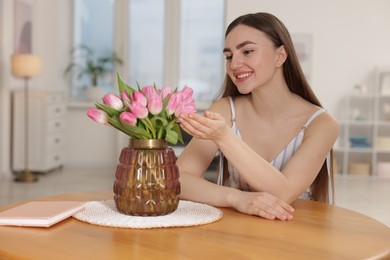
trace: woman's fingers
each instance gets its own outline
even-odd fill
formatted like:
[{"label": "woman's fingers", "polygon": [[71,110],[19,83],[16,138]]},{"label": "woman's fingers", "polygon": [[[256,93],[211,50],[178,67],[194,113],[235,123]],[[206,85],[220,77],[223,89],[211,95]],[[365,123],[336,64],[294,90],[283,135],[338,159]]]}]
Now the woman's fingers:
[{"label": "woman's fingers", "polygon": [[192,126],[183,120],[180,120],[180,127],[186,132],[192,136],[194,136],[196,131]]},{"label": "woman's fingers", "polygon": [[[208,112],[203,116],[196,114],[181,115],[179,119],[184,130],[193,136],[199,138],[208,139],[212,139],[216,137],[221,130],[225,125],[225,121],[219,114],[215,113]],[[210,116],[212,117],[206,117],[206,115]]]},{"label": "woman's fingers", "polygon": [[204,114],[205,117],[210,119],[217,120],[223,120],[223,118],[220,114],[209,111],[205,111]]},{"label": "woman's fingers", "polygon": [[262,210],[263,210],[268,214],[278,219],[285,220],[291,220],[293,216],[292,215],[293,211],[294,213],[294,208],[285,202],[276,197],[271,195],[271,194],[266,193],[262,193],[262,196],[266,197],[261,204],[262,204]]},{"label": "woman's fingers", "polygon": [[[194,136],[199,137],[204,137],[204,133],[207,132],[208,128],[208,127],[201,123],[198,118],[194,118],[196,117],[191,115],[186,115],[188,116],[181,116],[179,120],[180,120],[182,128],[188,133]],[[197,117],[199,117],[200,116],[195,116]]]},{"label": "woman's fingers", "polygon": [[237,201],[237,209],[248,214],[259,216],[263,218],[270,219],[291,220],[293,217],[294,208],[285,202],[274,196],[266,192],[244,192],[243,194],[244,196],[241,201]]},{"label": "woman's fingers", "polygon": [[261,216],[260,217],[272,220],[273,220],[277,217],[273,214],[271,214],[267,212],[266,211],[259,208],[257,211],[259,212],[255,215]]},{"label": "woman's fingers", "polygon": [[269,219],[274,219],[287,220],[291,220],[293,217],[293,215],[288,211],[281,206],[279,205],[275,205],[275,204],[271,206],[267,205],[259,209],[259,212],[262,214],[259,216]]},{"label": "woman's fingers", "polygon": [[257,207],[252,211],[254,211],[254,215],[257,215],[264,218],[273,220],[274,219],[286,220],[290,220],[293,218],[292,214],[285,210],[281,207],[278,205],[268,205],[264,204],[262,205]]}]

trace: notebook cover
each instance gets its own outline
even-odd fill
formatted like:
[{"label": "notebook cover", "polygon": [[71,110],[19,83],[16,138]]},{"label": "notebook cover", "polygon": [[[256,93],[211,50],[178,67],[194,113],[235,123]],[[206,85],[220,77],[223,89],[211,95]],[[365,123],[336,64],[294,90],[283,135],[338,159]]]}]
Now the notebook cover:
[{"label": "notebook cover", "polygon": [[86,202],[70,201],[34,201],[0,212],[0,225],[17,226],[47,227],[59,222],[73,215],[82,209],[85,203]]}]

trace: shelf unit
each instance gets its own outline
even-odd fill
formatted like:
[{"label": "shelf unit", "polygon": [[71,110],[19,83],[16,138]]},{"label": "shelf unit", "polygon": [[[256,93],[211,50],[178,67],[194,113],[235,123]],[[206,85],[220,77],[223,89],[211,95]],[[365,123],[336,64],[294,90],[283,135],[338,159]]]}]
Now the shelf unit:
[{"label": "shelf unit", "polygon": [[371,84],[366,88],[356,88],[345,98],[344,107],[341,111],[339,122],[340,124],[340,134],[335,146],[334,151],[335,173],[344,176],[356,176],[379,177],[390,177],[390,95],[385,88],[384,76],[390,75],[390,72],[385,72],[375,71],[372,76]]},{"label": "shelf unit", "polygon": [[[67,97],[65,91],[61,90],[35,89],[29,89],[29,130],[28,134],[29,146],[29,170],[36,172],[46,172],[62,166],[64,162],[65,146],[66,101]],[[24,124],[25,120],[24,105],[24,98],[25,94],[24,90],[16,90],[13,92],[12,113],[12,171],[20,171],[24,170]]]}]

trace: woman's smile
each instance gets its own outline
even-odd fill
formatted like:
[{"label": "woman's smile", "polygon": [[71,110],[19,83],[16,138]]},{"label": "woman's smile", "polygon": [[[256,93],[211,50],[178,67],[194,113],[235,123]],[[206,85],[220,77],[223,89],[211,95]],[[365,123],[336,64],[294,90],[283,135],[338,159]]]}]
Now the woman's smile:
[{"label": "woman's smile", "polygon": [[254,72],[240,72],[238,73],[234,73],[235,79],[236,77],[236,82],[242,82],[249,78],[253,73]]}]

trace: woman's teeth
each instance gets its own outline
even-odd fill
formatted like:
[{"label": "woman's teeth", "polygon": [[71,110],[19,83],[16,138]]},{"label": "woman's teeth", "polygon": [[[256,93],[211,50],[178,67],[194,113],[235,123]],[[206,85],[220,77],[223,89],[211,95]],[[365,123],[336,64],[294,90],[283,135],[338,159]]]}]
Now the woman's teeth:
[{"label": "woman's teeth", "polygon": [[243,78],[248,77],[253,73],[250,72],[248,73],[240,74],[236,76],[238,79],[242,79]]}]

